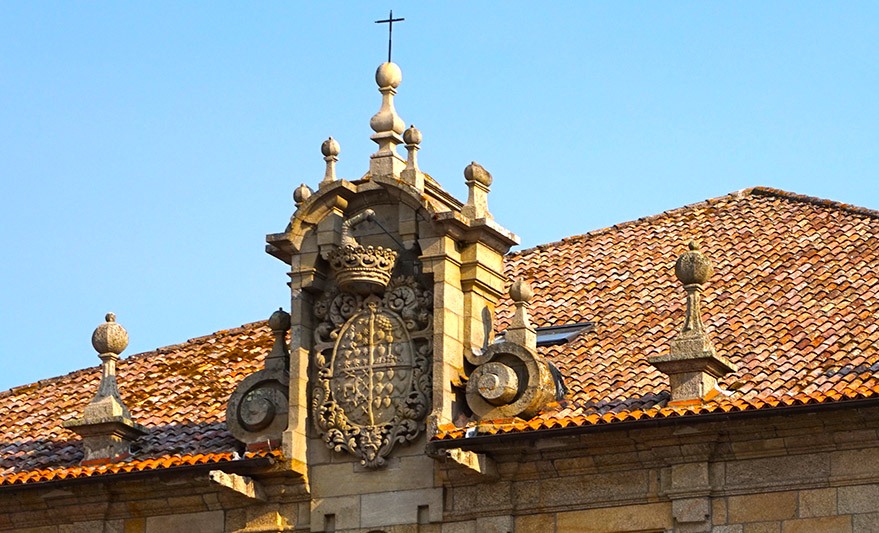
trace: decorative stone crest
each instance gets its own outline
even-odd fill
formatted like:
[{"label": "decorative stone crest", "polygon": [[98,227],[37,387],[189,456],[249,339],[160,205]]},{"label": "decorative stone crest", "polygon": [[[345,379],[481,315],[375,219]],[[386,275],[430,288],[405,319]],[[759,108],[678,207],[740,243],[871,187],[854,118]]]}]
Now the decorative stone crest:
[{"label": "decorative stone crest", "polygon": [[313,395],[312,414],[317,430],[329,447],[339,452],[346,451],[360,458],[362,464],[370,468],[382,467],[395,444],[413,440],[424,428],[424,419],[430,407],[432,338],[432,293],[424,289],[413,277],[399,276],[391,279],[383,295],[362,295],[331,288],[315,303],[314,312],[319,322],[315,332],[314,358],[317,376]]},{"label": "decorative stone crest", "polygon": [[229,400],[226,412],[226,422],[232,435],[252,448],[278,445],[282,434],[288,423],[288,375],[289,353],[285,336],[291,325],[290,315],[281,309],[271,315],[268,323],[275,337],[273,348],[266,358],[264,368],[248,376],[239,384]]}]

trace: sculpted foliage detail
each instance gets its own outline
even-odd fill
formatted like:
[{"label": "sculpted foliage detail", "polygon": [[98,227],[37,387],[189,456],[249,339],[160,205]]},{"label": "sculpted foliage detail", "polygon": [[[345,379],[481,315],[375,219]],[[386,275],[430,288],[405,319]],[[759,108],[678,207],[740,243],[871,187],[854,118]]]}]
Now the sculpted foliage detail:
[{"label": "sculpted foliage detail", "polygon": [[382,296],[353,294],[334,288],[326,292],[315,304],[314,311],[319,323],[315,332],[315,364],[317,375],[312,407],[312,415],[319,433],[328,445],[336,451],[346,450],[361,459],[361,463],[369,467],[383,466],[394,445],[414,439],[424,428],[424,420],[429,408],[430,386],[430,364],[432,348],[432,294],[421,287],[411,276],[392,278]]}]

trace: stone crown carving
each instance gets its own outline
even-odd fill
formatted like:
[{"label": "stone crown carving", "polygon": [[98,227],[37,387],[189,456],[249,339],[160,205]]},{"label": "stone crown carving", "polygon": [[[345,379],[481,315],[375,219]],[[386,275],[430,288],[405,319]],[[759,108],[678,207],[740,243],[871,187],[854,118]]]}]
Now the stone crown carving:
[{"label": "stone crown carving", "polygon": [[396,251],[379,247],[346,244],[332,251],[328,256],[328,260],[339,287],[343,290],[361,294],[380,291],[388,285],[397,257]]},{"label": "stone crown carving", "polygon": [[370,246],[362,246],[351,234],[352,229],[363,222],[375,220],[375,212],[371,209],[366,209],[358,214],[343,221],[341,229],[341,245],[329,253],[327,258],[337,283],[342,290],[360,294],[379,293],[387,286],[392,274],[398,254],[395,250]]}]

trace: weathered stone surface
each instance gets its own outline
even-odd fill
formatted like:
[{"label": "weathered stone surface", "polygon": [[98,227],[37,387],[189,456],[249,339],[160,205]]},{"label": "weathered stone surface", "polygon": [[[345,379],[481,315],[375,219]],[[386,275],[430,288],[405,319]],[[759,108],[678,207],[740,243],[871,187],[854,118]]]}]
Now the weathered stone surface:
[{"label": "weathered stone surface", "polygon": [[145,533],[166,533],[174,531],[178,531],[190,533],[215,533],[224,531],[224,513],[221,511],[209,511],[205,512],[147,517],[146,522]]},{"label": "weathered stone surface", "polygon": [[796,517],[798,501],[798,493],[793,491],[737,496],[728,497],[728,522],[733,523],[739,523],[791,519]]},{"label": "weathered stone surface", "polygon": [[858,485],[838,488],[838,500],[839,512],[846,514],[879,512],[879,485],[873,484],[869,485]]},{"label": "weathered stone surface", "polygon": [[310,527],[312,532],[320,532],[325,531],[325,526],[328,520],[328,516],[332,516],[331,520],[337,530],[357,528],[360,527],[360,496],[345,496],[345,497],[313,499],[311,505]]},{"label": "weathered stone surface", "polygon": [[555,514],[548,513],[540,514],[520,516],[516,517],[514,521],[514,528],[515,533],[552,533],[556,531],[556,518]]},{"label": "weathered stone surface", "polygon": [[786,487],[796,483],[812,482],[816,479],[826,479],[830,472],[830,463],[826,454],[803,454],[797,455],[747,460],[727,463],[726,478],[729,487],[771,487],[775,486]]},{"label": "weathered stone surface", "polygon": [[781,522],[777,521],[766,521],[764,522],[756,522],[744,524],[744,533],[781,533]]},{"label": "weathered stone surface", "polygon": [[441,527],[441,533],[477,533],[476,524],[475,520],[468,521],[454,522],[443,523]]},{"label": "weathered stone surface", "polygon": [[385,468],[373,471],[354,472],[355,461],[312,466],[310,474],[312,485],[320,489],[320,494],[325,497],[332,497],[356,494],[385,492],[389,489],[403,490],[425,488],[433,485],[434,475],[434,461],[423,454],[419,456],[397,457]]},{"label": "weathered stone surface", "polygon": [[125,533],[124,520],[113,520],[109,521],[98,520],[94,521],[77,522],[70,524],[59,525],[57,529],[58,533]]},{"label": "weathered stone surface", "polygon": [[879,513],[869,513],[867,514],[856,515],[852,517],[852,533],[879,533]]},{"label": "weathered stone surface", "polygon": [[498,516],[480,517],[476,519],[476,529],[478,533],[513,533],[513,518],[509,515]]},{"label": "weathered stone surface", "polygon": [[625,471],[597,474],[592,476],[559,478],[546,480],[541,482],[541,503],[546,506],[573,504],[581,504],[585,502],[614,504],[619,502],[643,497],[648,493],[649,485],[647,471],[643,470],[636,471]]},{"label": "weathered stone surface", "polygon": [[687,523],[703,523],[708,524],[710,519],[711,509],[709,500],[706,496],[705,498],[692,498],[673,500],[672,505],[672,513],[676,524]]},{"label": "weathered stone surface", "polygon": [[799,493],[799,516],[803,518],[830,516],[835,515],[837,510],[837,491],[834,487],[824,489],[802,490]]},{"label": "weathered stone surface", "polygon": [[744,529],[743,525],[738,524],[736,525],[725,525],[715,526],[711,529],[711,533],[743,533]]},{"label": "weathered stone surface", "polygon": [[854,479],[870,477],[874,477],[879,474],[879,455],[874,447],[864,449],[848,450],[831,453],[830,470],[831,475],[835,478],[841,478]]},{"label": "weathered stone surface", "polygon": [[441,488],[401,491],[396,491],[361,495],[360,526],[365,528],[378,527],[401,524],[413,524],[418,523],[419,515],[419,507],[428,506],[427,517],[429,522],[442,522],[443,496]]},{"label": "weathered stone surface", "polygon": [[852,521],[850,516],[840,516],[838,517],[830,517],[799,519],[786,521],[782,522],[782,533],[852,533]]},{"label": "weathered stone surface", "polygon": [[716,525],[727,524],[727,501],[723,498],[714,498],[712,501],[712,523]]},{"label": "weathered stone surface", "polygon": [[664,530],[672,527],[672,520],[671,505],[667,502],[654,504],[613,507],[589,510],[557,513],[557,533],[604,533],[608,531],[615,531]]}]

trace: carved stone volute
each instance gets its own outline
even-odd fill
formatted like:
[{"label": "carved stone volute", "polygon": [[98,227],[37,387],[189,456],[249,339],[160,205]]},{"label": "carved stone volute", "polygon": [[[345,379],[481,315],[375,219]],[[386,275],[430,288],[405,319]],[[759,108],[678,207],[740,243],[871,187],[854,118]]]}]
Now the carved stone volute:
[{"label": "carved stone volute", "polygon": [[491,345],[484,351],[471,353],[466,359],[476,367],[469,375],[466,387],[466,397],[468,405],[475,415],[482,419],[494,419],[514,417],[529,419],[536,415],[555,399],[556,387],[547,361],[537,353],[535,329],[530,323],[527,307],[533,293],[529,283],[518,281],[511,286],[510,293],[516,307],[516,311],[503,341]]},{"label": "carved stone volute", "polygon": [[246,377],[238,386],[230,398],[226,409],[226,423],[233,436],[253,449],[278,446],[283,432],[287,427],[289,367],[289,354],[286,338],[291,325],[290,315],[280,309],[271,315],[268,323],[275,338],[272,350],[266,359],[264,368]]}]

